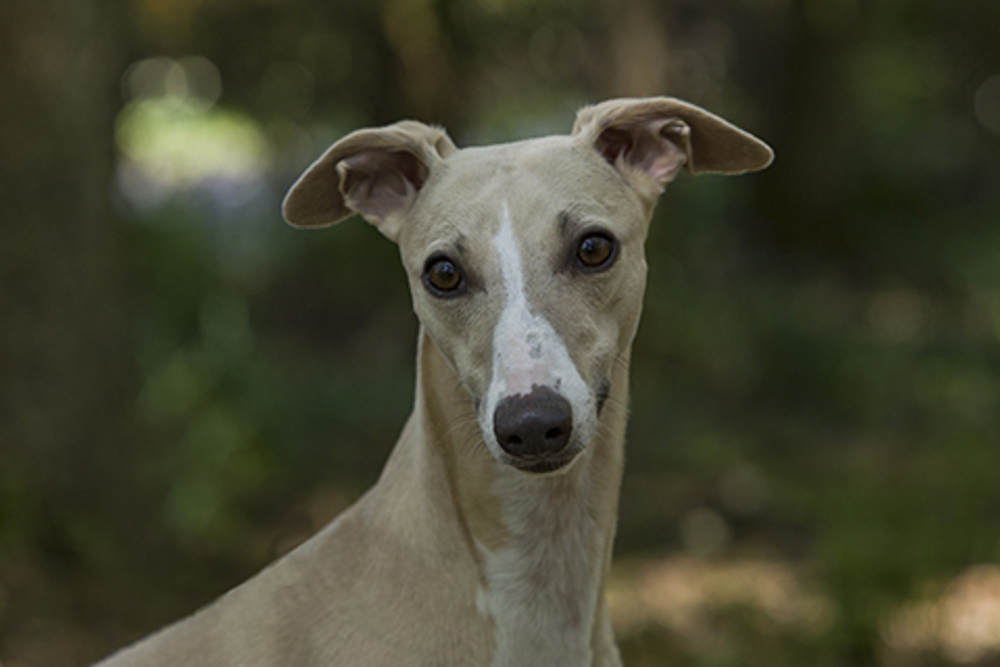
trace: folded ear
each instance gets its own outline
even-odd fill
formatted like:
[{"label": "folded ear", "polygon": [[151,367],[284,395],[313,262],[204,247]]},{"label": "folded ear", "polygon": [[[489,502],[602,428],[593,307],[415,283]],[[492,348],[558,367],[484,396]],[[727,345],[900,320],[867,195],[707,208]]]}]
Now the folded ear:
[{"label": "folded ear", "polygon": [[404,121],[382,128],[357,130],[334,144],[306,171],[290,189],[283,203],[283,215],[288,223],[296,227],[320,227],[334,224],[354,213],[360,214],[390,239],[395,240],[402,221],[435,167],[457,149],[443,130],[413,121]]},{"label": "folded ear", "polygon": [[583,108],[578,114],[572,133],[583,141],[591,143],[631,184],[643,193],[655,198],[684,165],[692,174],[709,173],[738,174],[763,169],[773,161],[773,153],[769,146],[757,138],[699,107],[668,97],[618,99]]}]

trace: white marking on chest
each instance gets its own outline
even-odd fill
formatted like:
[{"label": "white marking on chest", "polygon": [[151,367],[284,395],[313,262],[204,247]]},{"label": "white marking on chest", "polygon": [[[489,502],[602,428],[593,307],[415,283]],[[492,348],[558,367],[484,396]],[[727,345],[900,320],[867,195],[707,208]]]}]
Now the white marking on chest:
[{"label": "white marking on chest", "polygon": [[490,667],[578,667],[592,664],[591,642],[600,582],[603,544],[595,523],[587,508],[586,483],[577,478],[578,469],[560,477],[530,478],[513,471],[498,481],[498,497],[504,498],[504,518],[511,532],[511,539],[504,548],[492,552],[481,548],[487,586],[481,598],[496,626],[496,652]]}]

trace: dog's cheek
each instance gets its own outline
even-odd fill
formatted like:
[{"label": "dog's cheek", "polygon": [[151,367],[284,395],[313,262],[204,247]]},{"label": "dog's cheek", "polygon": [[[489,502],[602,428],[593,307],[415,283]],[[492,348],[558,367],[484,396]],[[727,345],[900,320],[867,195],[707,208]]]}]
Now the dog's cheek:
[{"label": "dog's cheek", "polygon": [[488,350],[484,351],[477,347],[463,349],[458,362],[457,374],[475,402],[478,410],[479,405],[485,397],[491,381],[490,372],[490,354]]},{"label": "dog's cheek", "polygon": [[[474,400],[480,400],[484,397],[490,381],[491,355],[489,341],[481,341],[474,337],[468,336],[468,331],[462,333],[464,318],[454,321],[440,312],[422,313],[422,309],[415,306],[415,310],[427,335]],[[429,304],[425,303],[424,307],[431,306],[428,310],[435,310],[433,303]]]}]

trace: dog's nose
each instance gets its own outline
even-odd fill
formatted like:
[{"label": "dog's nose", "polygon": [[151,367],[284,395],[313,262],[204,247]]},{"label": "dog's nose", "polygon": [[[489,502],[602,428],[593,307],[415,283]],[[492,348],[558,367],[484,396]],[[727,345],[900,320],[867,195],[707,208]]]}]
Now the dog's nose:
[{"label": "dog's nose", "polygon": [[551,388],[536,386],[530,393],[508,397],[501,400],[494,413],[494,432],[501,448],[512,456],[520,458],[541,458],[559,453],[567,446],[572,430],[572,407],[566,399]]}]

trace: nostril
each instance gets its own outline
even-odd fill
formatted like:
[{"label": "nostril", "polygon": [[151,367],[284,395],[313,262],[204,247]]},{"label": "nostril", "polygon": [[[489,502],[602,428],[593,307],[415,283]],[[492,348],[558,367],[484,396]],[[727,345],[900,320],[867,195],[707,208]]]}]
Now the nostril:
[{"label": "nostril", "polygon": [[568,445],[572,429],[572,408],[567,400],[551,388],[536,386],[529,394],[507,397],[499,403],[494,414],[494,431],[498,443],[505,452],[515,457],[544,457],[559,453]]}]

